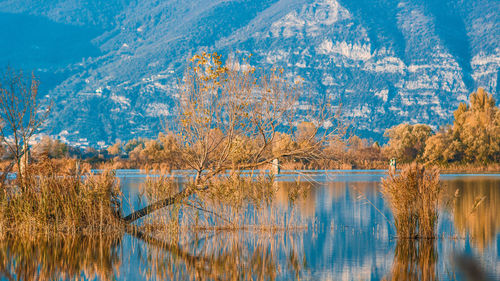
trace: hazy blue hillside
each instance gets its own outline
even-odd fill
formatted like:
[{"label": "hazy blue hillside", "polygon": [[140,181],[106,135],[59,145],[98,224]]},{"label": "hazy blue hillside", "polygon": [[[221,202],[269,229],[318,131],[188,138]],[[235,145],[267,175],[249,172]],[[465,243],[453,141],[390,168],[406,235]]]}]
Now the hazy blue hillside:
[{"label": "hazy blue hillside", "polygon": [[453,110],[476,86],[482,86],[499,98],[500,40],[500,2],[492,0],[448,0],[444,1],[422,0],[401,1],[389,0],[306,0],[215,1],[197,0],[175,1],[90,0],[86,1],[66,0],[0,0],[0,35],[2,39],[0,64],[37,70],[47,95],[57,103],[49,124],[50,133],[80,143],[155,136],[161,128],[160,121],[174,118],[175,87],[187,58],[201,50],[216,51],[226,54],[239,51],[254,53],[254,63],[268,67],[275,65],[284,67],[290,76],[299,75],[306,80],[306,95],[315,98],[327,98],[336,103],[342,103],[345,117],[351,119],[358,132],[368,136],[379,137],[386,128],[401,122],[423,122],[438,126],[449,122]]}]

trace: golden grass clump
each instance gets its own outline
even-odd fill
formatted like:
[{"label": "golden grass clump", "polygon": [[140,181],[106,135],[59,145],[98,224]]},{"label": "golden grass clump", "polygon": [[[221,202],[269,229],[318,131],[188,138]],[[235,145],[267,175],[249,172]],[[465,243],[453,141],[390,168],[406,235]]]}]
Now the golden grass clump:
[{"label": "golden grass clump", "polygon": [[393,214],[397,233],[399,238],[435,238],[435,226],[437,222],[438,215],[437,211],[438,205],[438,198],[441,188],[439,182],[439,171],[434,168],[428,169],[417,164],[412,164],[403,168],[399,175],[391,172],[387,178],[382,180],[382,187],[381,192],[388,202]]},{"label": "golden grass clump", "polygon": [[78,176],[59,175],[48,169],[45,173],[31,174],[23,183],[22,189],[15,180],[4,185],[0,193],[0,236],[10,233],[16,233],[16,235],[31,235],[35,233],[60,234],[72,234],[99,233],[116,230],[120,223],[119,218],[121,199],[119,186],[113,173],[107,172],[97,175],[93,173],[82,178]]},{"label": "golden grass clump", "polygon": [[246,175],[241,173],[235,173],[228,176],[223,176],[213,179],[208,186],[207,191],[199,195],[209,204],[214,204],[223,203],[237,209],[243,207],[249,204],[258,209],[262,207],[270,205],[276,192],[274,177],[271,175],[263,173],[259,174],[250,174]]}]

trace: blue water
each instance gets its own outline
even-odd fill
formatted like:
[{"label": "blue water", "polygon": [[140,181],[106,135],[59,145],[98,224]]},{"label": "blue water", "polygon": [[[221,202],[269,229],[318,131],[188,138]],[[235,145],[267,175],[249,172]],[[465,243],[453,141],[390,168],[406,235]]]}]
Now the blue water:
[{"label": "blue water", "polygon": [[[500,219],[495,210],[499,210],[500,196],[500,175],[441,175],[445,194],[455,194],[456,189],[460,189],[460,199],[449,207],[441,207],[437,230],[441,237],[420,248],[431,253],[429,260],[423,253],[419,261],[411,258],[411,254],[397,249],[407,249],[396,239],[391,213],[378,190],[381,178],[385,176],[385,171],[285,171],[277,180],[285,184],[298,179],[313,185],[305,198],[298,201],[294,209],[305,219],[308,228],[286,231],[231,231],[207,232],[180,238],[173,249],[147,243],[127,234],[113,247],[118,254],[115,258],[103,257],[94,264],[79,265],[82,269],[81,274],[59,272],[58,279],[81,277],[85,279],[147,280],[194,279],[198,280],[229,279],[249,279],[312,280],[390,280],[395,268],[412,265],[416,268],[422,268],[438,280],[464,280],[461,269],[456,266],[456,257],[465,255],[472,258],[491,280],[498,280],[500,273]],[[140,190],[146,176],[139,171],[117,171],[124,195],[132,207],[125,206],[123,212],[126,214],[147,204],[144,198],[140,199]],[[88,274],[87,266],[98,268],[104,260],[111,265],[112,270],[105,270],[99,274]],[[468,214],[475,198],[483,195],[487,197],[474,213]],[[279,195],[276,204],[286,207],[288,202]],[[34,260],[50,267],[51,259]],[[8,279],[0,267],[1,281]],[[179,177],[188,177],[190,173],[180,172]]]}]

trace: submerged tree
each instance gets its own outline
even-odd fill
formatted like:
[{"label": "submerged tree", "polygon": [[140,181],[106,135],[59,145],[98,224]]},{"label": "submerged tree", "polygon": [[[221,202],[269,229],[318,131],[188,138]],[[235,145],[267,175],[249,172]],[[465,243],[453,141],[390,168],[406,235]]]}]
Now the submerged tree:
[{"label": "submerged tree", "polygon": [[[180,119],[176,128],[179,158],[191,169],[195,171],[195,177],[185,189],[169,197],[155,203],[126,217],[125,221],[132,221],[196,193],[216,193],[218,186],[229,186],[212,184],[228,171],[230,175],[236,175],[244,170],[253,170],[264,168],[277,158],[296,157],[303,159],[319,157],[318,153],[329,135],[337,133],[336,127],[324,125],[337,123],[328,104],[315,108],[313,112],[306,115],[310,120],[298,119],[296,109],[300,92],[300,85],[290,83],[285,77],[282,70],[273,70],[269,73],[256,73],[256,69],[245,62],[241,64],[235,61],[230,61],[224,65],[219,55],[204,53],[193,57],[182,81],[179,92],[179,111]],[[283,132],[301,145],[283,145]],[[236,190],[225,190],[229,194],[236,193]],[[301,123],[298,130],[293,126]]]},{"label": "submerged tree", "polygon": [[26,78],[22,71],[18,72],[10,68],[8,68],[0,77],[0,119],[2,123],[0,126],[0,137],[15,160],[18,170],[17,174],[19,183],[22,187],[23,179],[26,175],[21,168],[27,164],[22,162],[23,156],[27,153],[31,138],[40,128],[46,119],[51,107],[43,107],[38,98],[38,93],[39,81],[33,74]]}]

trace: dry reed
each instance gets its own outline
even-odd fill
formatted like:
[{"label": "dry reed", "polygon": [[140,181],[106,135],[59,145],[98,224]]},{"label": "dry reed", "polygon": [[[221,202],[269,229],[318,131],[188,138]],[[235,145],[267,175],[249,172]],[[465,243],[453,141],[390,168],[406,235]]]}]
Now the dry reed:
[{"label": "dry reed", "polygon": [[388,202],[393,213],[395,225],[398,237],[403,238],[435,238],[435,228],[438,216],[437,210],[438,206],[438,197],[440,192],[439,175],[439,171],[433,168],[428,169],[417,164],[412,164],[403,168],[399,175],[391,171],[388,178],[382,180],[382,187],[381,192]]},{"label": "dry reed", "polygon": [[[223,175],[213,179],[202,189],[198,189],[194,194],[168,207],[151,214],[143,220],[144,231],[148,233],[162,232],[171,234],[175,237],[180,231],[236,231],[240,230],[251,231],[272,231],[307,228],[307,224],[304,219],[289,206],[280,206],[274,203],[278,186],[273,176],[264,173],[252,174],[233,173],[229,175]],[[183,188],[187,188],[192,182],[179,183],[174,177],[163,175],[164,176],[148,177],[143,186],[143,192],[148,202],[153,202],[170,197],[177,193]],[[295,199],[304,195],[297,187],[289,189],[290,196]]]},{"label": "dry reed", "polygon": [[16,235],[30,236],[34,233],[43,234],[81,234],[110,232],[119,229],[121,223],[119,219],[121,202],[119,185],[113,173],[107,172],[97,175],[91,174],[84,177],[59,174],[48,168],[42,172],[30,172],[22,188],[14,180],[6,184],[0,191],[0,237],[9,233],[16,233]]}]

